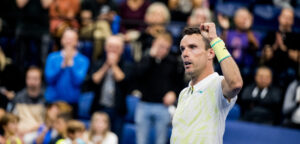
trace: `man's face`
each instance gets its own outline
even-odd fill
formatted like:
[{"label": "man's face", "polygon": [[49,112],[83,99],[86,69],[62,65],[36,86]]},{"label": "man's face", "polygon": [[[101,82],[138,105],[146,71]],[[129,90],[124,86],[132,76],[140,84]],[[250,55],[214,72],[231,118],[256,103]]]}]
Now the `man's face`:
[{"label": "man's face", "polygon": [[33,69],[34,70],[30,70],[27,72],[26,79],[26,85],[28,89],[39,89],[41,86],[41,75],[40,71]]},{"label": "man's face", "polygon": [[121,56],[123,52],[123,43],[121,39],[122,38],[116,37],[112,37],[108,38],[105,45],[105,49],[107,53],[114,53],[118,55],[119,56]]},{"label": "man's face", "polygon": [[191,35],[185,35],[182,39],[180,45],[181,52],[181,57],[183,61],[185,69],[186,74],[191,75],[189,76],[195,77],[201,74],[201,73],[205,68],[207,65],[209,60],[213,60],[213,55],[210,53],[211,49],[206,50],[205,47],[205,43],[203,40],[201,35],[199,34],[193,34]]},{"label": "man's face", "polygon": [[152,46],[157,47],[158,47],[158,54],[157,54],[160,59],[162,59],[166,57],[169,53],[171,47],[171,43],[167,40],[163,39],[165,38],[160,37],[158,38],[154,41],[154,42]]},{"label": "man's face", "polygon": [[284,9],[284,11],[283,9],[279,17],[279,25],[285,30],[291,29],[294,23],[294,15],[293,11],[288,9]]},{"label": "man's face", "polygon": [[66,30],[63,35],[61,41],[63,47],[66,48],[76,48],[78,41],[78,36],[76,32],[72,30]]},{"label": "man's face", "polygon": [[256,83],[259,88],[265,88],[271,85],[272,79],[272,75],[270,70],[265,68],[261,68],[260,70],[259,68],[256,74],[255,79]]},{"label": "man's face", "polygon": [[252,24],[253,20],[252,22],[252,17],[248,11],[244,10],[238,10],[234,18],[234,22],[237,28],[242,30],[246,30],[250,28]]}]

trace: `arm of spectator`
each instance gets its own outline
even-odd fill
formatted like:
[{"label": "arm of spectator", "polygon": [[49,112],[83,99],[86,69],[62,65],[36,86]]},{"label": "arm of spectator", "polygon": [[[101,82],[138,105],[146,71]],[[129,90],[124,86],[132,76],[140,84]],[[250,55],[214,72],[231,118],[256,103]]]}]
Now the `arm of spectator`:
[{"label": "arm of spectator", "polygon": [[59,76],[62,70],[61,66],[63,59],[61,58],[62,59],[58,59],[54,58],[58,55],[54,55],[54,53],[49,55],[46,61],[45,72],[45,79],[48,84],[50,84],[55,83]]},{"label": "arm of spectator", "polygon": [[35,143],[38,144],[42,144],[44,140],[46,134],[48,130],[48,129],[46,126],[41,133],[40,132],[40,136],[39,134],[38,137],[36,139]]},{"label": "arm of spectator", "polygon": [[72,81],[74,85],[79,85],[77,86],[81,85],[84,80],[84,79],[86,76],[89,66],[89,60],[85,57],[74,57],[74,63],[72,67],[71,68],[71,73]]},{"label": "arm of spectator", "polygon": [[4,117],[5,111],[3,108],[0,108],[0,119],[1,119],[3,115]]},{"label": "arm of spectator", "polygon": [[163,103],[167,106],[173,105],[175,103],[176,99],[176,93],[174,91],[171,91],[167,92],[163,98]]},{"label": "arm of spectator", "polygon": [[253,32],[250,30],[249,30],[247,34],[249,41],[254,47],[254,48],[256,51],[259,47],[259,43]]},{"label": "arm of spectator", "polygon": [[221,38],[224,42],[226,41],[228,29],[230,28],[230,24],[229,19],[228,17],[221,15],[223,14],[218,14],[217,18],[218,20],[218,22],[221,28],[222,28],[222,32],[220,38],[221,36]]},{"label": "arm of spectator", "polygon": [[41,4],[44,9],[48,9],[53,1],[54,0],[41,0]]},{"label": "arm of spectator", "polygon": [[292,113],[297,106],[297,101],[295,101],[294,97],[297,87],[297,83],[299,82],[295,81],[293,82],[289,85],[285,94],[285,96],[283,106],[283,113],[284,115],[288,115]]},{"label": "arm of spectator", "polygon": [[113,65],[112,68],[113,74],[116,81],[118,82],[122,81],[125,77],[125,75],[121,68],[117,65]]},{"label": "arm of spectator", "polygon": [[99,70],[92,74],[92,80],[95,84],[99,84],[103,79],[105,74],[109,68],[109,65],[106,63],[104,63],[99,69]]},{"label": "arm of spectator", "polygon": [[29,1],[30,0],[16,0],[16,3],[17,7],[22,9],[23,8],[24,8]]}]

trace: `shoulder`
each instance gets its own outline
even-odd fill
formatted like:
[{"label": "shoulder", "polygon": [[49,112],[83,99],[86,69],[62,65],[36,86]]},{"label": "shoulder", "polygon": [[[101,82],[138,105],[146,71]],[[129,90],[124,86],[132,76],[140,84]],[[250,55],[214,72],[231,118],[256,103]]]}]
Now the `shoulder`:
[{"label": "shoulder", "polygon": [[78,52],[76,56],[75,55],[76,59],[76,60],[81,61],[85,61],[83,62],[89,63],[89,59],[84,55],[79,52]]},{"label": "shoulder", "polygon": [[17,93],[15,98],[14,99],[15,104],[16,103],[20,103],[25,102],[25,100],[27,96],[27,91],[25,87],[24,89],[23,89]]}]

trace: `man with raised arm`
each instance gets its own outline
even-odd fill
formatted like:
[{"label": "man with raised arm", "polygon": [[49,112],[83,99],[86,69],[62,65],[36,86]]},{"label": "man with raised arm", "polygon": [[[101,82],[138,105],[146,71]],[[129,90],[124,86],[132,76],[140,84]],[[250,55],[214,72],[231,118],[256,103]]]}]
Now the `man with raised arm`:
[{"label": "man with raised arm", "polygon": [[[182,39],[180,43],[181,57],[183,61],[185,69],[185,73],[191,77],[191,80],[188,87],[182,90],[179,96],[177,108],[172,122],[173,126],[171,140],[171,144],[189,144],[193,143],[216,144],[222,144],[225,127],[225,120],[229,111],[233,106],[237,99],[237,95],[242,88],[243,82],[239,69],[237,65],[227,50],[223,41],[217,35],[215,25],[214,23],[205,23],[200,25],[200,27],[189,27],[184,30]],[[215,54],[221,66],[222,72],[224,76],[220,76],[218,73],[214,72],[213,61]]]}]

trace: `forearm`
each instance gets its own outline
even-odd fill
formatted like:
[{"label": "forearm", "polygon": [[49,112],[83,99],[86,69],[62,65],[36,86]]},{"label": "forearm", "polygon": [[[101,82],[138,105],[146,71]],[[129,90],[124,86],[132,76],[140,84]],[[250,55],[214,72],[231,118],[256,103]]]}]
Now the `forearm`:
[{"label": "forearm", "polygon": [[99,84],[102,80],[105,74],[109,68],[108,64],[104,63],[102,67],[97,71],[93,74],[92,75],[92,80],[95,84]]},{"label": "forearm", "polygon": [[114,65],[116,66],[112,66],[113,74],[116,81],[118,82],[122,81],[125,77],[125,74],[124,73],[118,65]]},{"label": "forearm", "polygon": [[237,65],[233,59],[234,58],[230,57],[225,59],[220,63],[220,64],[222,72],[224,76],[224,81],[221,83],[226,83],[221,85],[225,85],[224,86],[223,92],[226,97],[231,98],[237,95],[241,89],[243,84],[243,82],[239,69]]},{"label": "forearm", "polygon": [[227,98],[231,98],[238,94],[243,84],[242,78],[238,67],[234,60],[226,48],[225,43],[219,38],[215,38],[215,39],[211,41],[211,47],[212,47],[221,66],[221,69],[224,76],[224,80],[222,82],[222,87],[223,93]]}]

